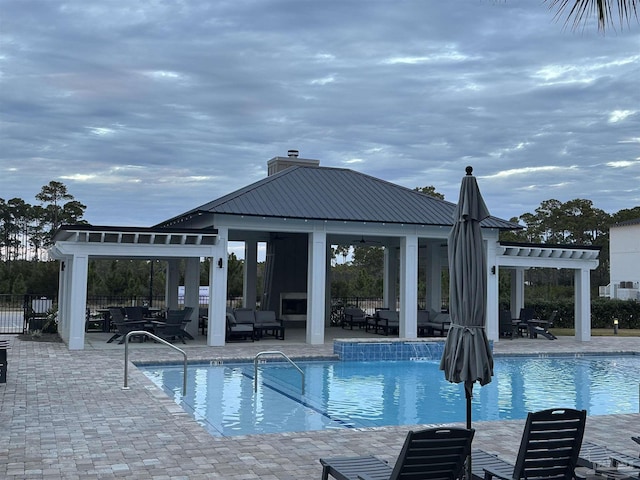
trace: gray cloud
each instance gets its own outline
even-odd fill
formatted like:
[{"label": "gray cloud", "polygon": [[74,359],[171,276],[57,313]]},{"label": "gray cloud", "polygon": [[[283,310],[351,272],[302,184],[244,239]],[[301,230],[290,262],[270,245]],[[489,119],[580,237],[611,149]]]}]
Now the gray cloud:
[{"label": "gray cloud", "polygon": [[88,206],[86,219],[95,224],[151,225],[264,177],[267,159],[298,147],[302,156],[321,160],[321,165],[347,167],[410,187],[432,185],[454,202],[465,165],[472,163],[492,214],[507,218],[534,211],[542,200],[587,198],[609,213],[640,204],[640,92],[640,27],[602,36],[592,29],[577,33],[566,31],[545,6],[535,2],[460,0],[455,3],[415,0],[393,2],[258,0],[168,2],[5,0],[0,8],[3,22],[0,32],[0,198],[17,197],[32,202],[42,186],[55,179],[64,182],[75,198]]}]

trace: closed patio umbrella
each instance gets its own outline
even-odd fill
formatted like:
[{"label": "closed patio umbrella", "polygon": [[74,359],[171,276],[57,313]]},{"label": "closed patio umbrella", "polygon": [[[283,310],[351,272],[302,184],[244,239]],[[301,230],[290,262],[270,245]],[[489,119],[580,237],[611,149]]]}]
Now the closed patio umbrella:
[{"label": "closed patio umbrella", "polygon": [[[472,167],[466,167],[466,175],[462,180],[459,200],[454,213],[454,223],[448,238],[449,284],[449,310],[451,323],[445,344],[440,367],[448,381],[456,383],[464,382],[466,401],[467,428],[471,428],[471,403],[473,384],[477,381],[481,386],[489,383],[493,374],[493,359],[485,329],[487,286],[487,267],[480,225],[481,221],[490,215],[481,195],[475,178],[472,174]],[[469,457],[468,468],[470,474],[471,462]]]}]

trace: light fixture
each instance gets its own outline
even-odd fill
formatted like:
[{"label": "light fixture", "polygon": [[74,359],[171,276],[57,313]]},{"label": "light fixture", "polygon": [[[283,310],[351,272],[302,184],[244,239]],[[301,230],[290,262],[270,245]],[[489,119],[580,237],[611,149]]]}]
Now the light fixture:
[{"label": "light fixture", "polygon": [[496,273],[496,269],[495,265],[491,267],[491,272],[494,276]]},{"label": "light fixture", "polygon": [[223,260],[224,259],[220,258],[218,260],[218,266],[219,268],[223,268]]}]

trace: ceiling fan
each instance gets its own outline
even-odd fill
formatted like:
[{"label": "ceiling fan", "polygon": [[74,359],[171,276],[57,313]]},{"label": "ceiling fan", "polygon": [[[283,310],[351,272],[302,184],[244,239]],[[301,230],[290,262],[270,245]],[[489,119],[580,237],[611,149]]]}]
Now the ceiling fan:
[{"label": "ceiling fan", "polygon": [[362,235],[361,238],[352,240],[353,245],[358,245],[363,246],[369,244],[383,245],[382,244],[382,242],[374,240],[366,240]]}]

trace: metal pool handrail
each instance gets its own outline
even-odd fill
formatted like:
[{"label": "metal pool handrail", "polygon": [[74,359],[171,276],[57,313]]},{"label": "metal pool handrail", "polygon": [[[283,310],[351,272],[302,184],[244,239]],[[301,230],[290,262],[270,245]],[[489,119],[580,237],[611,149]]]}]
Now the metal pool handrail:
[{"label": "metal pool handrail", "polygon": [[302,369],[290,359],[287,355],[280,351],[262,351],[257,354],[254,358],[254,392],[257,392],[258,380],[258,358],[263,355],[271,354],[275,355],[279,355],[286,359],[290,364],[298,370],[301,375],[302,379],[301,388],[303,396],[305,392],[305,375]]},{"label": "metal pool handrail", "polygon": [[183,381],[182,396],[186,396],[187,380],[187,356],[186,352],[161,338],[147,331],[131,331],[126,334],[124,340],[125,346],[124,369],[124,384],[123,389],[128,390],[128,348],[130,336],[138,335],[144,335],[156,341],[166,345],[179,352],[183,355],[184,368]]}]

